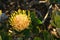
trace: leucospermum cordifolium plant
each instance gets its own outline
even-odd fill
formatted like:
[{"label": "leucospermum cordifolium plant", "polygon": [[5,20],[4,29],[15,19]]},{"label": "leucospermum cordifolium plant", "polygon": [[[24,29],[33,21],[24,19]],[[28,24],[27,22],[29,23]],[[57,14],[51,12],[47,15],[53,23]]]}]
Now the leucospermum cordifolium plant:
[{"label": "leucospermum cordifolium plant", "polygon": [[[9,17],[9,22],[13,29],[17,31],[21,31],[25,29],[28,29],[29,27],[30,22],[31,24],[30,12],[30,11],[18,9],[18,11],[14,11],[11,15],[11,17]],[[25,13],[28,12],[28,15]]]},{"label": "leucospermum cordifolium plant", "polygon": [[[17,11],[13,11],[8,17],[8,19],[6,19],[6,23],[4,20],[4,22],[0,27],[1,32],[0,33],[2,37],[1,36],[2,40],[14,40],[12,39],[16,40],[11,36],[15,36],[14,37],[16,36],[15,34],[19,35],[20,37],[24,37],[23,40],[25,37],[25,40],[32,36],[33,37],[35,35],[39,34],[40,28],[39,29],[39,24],[41,24],[41,20],[38,19],[35,13],[35,11],[27,10],[18,9]],[[6,14],[6,16],[7,16],[7,15]],[[5,17],[5,16],[4,15],[4,17]],[[2,28],[2,29],[1,30],[1,28]],[[19,36],[17,36],[17,37],[18,37]],[[7,38],[6,39],[6,37],[7,37]]]},{"label": "leucospermum cordifolium plant", "polygon": [[[2,28],[2,31],[0,32],[2,40],[13,40],[14,39],[14,40],[41,40],[42,39],[42,40],[58,40],[58,39],[56,39],[51,35],[50,30],[46,30],[45,26],[48,27],[49,24],[51,24],[49,23],[50,21],[47,20],[45,23],[45,24],[41,22],[43,20],[43,13],[45,15],[45,12],[44,11],[45,9],[44,8],[46,7],[44,6],[44,8],[43,7],[42,5],[44,5],[45,3],[38,7],[38,5],[40,5],[40,3],[39,4],[37,3],[36,5],[36,11],[34,10],[34,12],[30,10],[22,10],[22,9],[25,9],[26,6],[28,7],[28,9],[31,9],[28,7],[30,5],[30,1],[29,4],[28,3],[25,5],[26,0],[25,2],[22,2],[22,0],[21,0],[21,2],[17,1],[18,3],[15,5],[15,2],[12,3],[12,5],[10,5],[10,2],[9,3],[6,0],[7,4],[9,4],[9,5],[6,5],[6,6],[9,6],[10,5],[10,7],[9,8],[6,8],[4,7],[5,9],[8,9],[9,12],[11,13],[11,15],[8,13],[10,17],[8,17],[9,18],[8,21],[5,22],[5,20],[3,20],[4,22],[3,22],[3,25],[0,27],[0,30]],[[13,11],[13,8],[15,10],[15,8],[19,8],[17,7],[17,4],[20,5],[22,9],[18,9],[17,11]],[[44,9],[44,10],[42,10],[42,17],[40,16],[40,11],[41,11],[41,9]],[[57,25],[59,25],[59,22],[57,22],[60,19],[56,19],[55,22],[58,23]],[[60,17],[58,15],[54,17],[57,18]],[[33,2],[31,4],[34,6],[33,8],[35,9],[35,8],[34,8],[35,6],[33,5]],[[51,31],[53,33],[53,27]],[[38,10],[39,10],[36,14],[35,13]],[[4,5],[6,4],[3,1]],[[12,14],[11,11],[13,11]],[[22,6],[24,6],[23,8]],[[51,25],[50,27],[52,27]],[[50,1],[53,2],[53,1]],[[21,3],[21,6],[20,3]],[[14,6],[16,6],[14,7]],[[42,6],[42,8],[41,7]],[[10,8],[10,7],[12,7]],[[38,13],[39,12],[39,14]],[[0,14],[0,15],[2,15]],[[5,18],[7,20],[6,18]],[[48,21],[48,23],[47,22]],[[8,23],[8,22],[10,22]],[[10,28],[10,27],[12,27]],[[55,31],[54,32],[55,33]],[[8,37],[8,36],[10,36]],[[14,38],[13,37],[14,36]],[[35,3],[34,4],[35,4]],[[47,3],[48,4],[48,3]],[[23,4],[24,4],[24,5]],[[28,4],[28,5],[27,5]],[[37,4],[38,4],[38,5]],[[41,8],[41,9],[40,9]],[[4,10],[4,9],[3,9]],[[9,9],[10,9],[10,10]],[[5,12],[4,12],[5,13]],[[50,14],[50,13],[49,13]],[[5,17],[5,16],[4,16]],[[49,18],[49,17],[48,17]],[[48,24],[49,23],[49,24]],[[45,25],[46,24],[46,25]],[[47,24],[48,24],[48,25]],[[47,26],[46,25],[47,25]],[[49,32],[48,32],[49,31]],[[12,33],[12,34],[11,34]],[[10,37],[10,38],[9,38]],[[17,39],[18,38],[18,39]]]},{"label": "leucospermum cordifolium plant", "polygon": [[[38,25],[42,23],[41,20],[38,19],[35,14],[35,11],[31,11],[31,10],[22,10],[22,9],[18,9],[17,11],[14,11],[11,13],[10,17],[9,17],[8,22],[9,22],[9,24],[11,26],[11,29],[9,29],[10,34],[11,32],[12,31],[12,34],[16,33],[15,34],[19,34],[19,36],[21,36],[22,37],[21,34],[23,35],[23,37],[25,37],[25,40],[32,36],[33,37],[32,35],[36,35],[36,34],[39,34],[40,29]],[[12,30],[11,30],[12,29]]]}]

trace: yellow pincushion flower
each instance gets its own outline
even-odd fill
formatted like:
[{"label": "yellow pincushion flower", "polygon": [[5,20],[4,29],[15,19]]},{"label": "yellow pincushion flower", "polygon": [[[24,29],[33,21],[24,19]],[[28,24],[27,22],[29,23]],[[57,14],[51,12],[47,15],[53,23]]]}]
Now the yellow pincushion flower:
[{"label": "yellow pincushion flower", "polygon": [[30,16],[26,15],[26,10],[22,10],[18,9],[20,10],[13,12],[15,13],[12,13],[11,17],[8,19],[10,19],[9,22],[13,29],[18,30],[16,31],[21,31],[27,28],[28,28],[29,25],[31,21],[30,18]]}]

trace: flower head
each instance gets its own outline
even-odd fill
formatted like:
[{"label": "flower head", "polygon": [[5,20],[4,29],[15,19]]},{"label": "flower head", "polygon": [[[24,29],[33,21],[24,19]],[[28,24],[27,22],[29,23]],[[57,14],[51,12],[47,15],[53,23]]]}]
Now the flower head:
[{"label": "flower head", "polygon": [[[10,19],[9,22],[13,29],[18,30],[16,31],[21,31],[27,28],[28,28],[29,25],[31,21],[29,16],[27,15],[26,14],[26,10],[20,10],[19,8],[18,12],[16,11],[13,13],[12,14],[10,18],[8,19]],[[21,11],[22,11],[22,12],[21,13]]]}]

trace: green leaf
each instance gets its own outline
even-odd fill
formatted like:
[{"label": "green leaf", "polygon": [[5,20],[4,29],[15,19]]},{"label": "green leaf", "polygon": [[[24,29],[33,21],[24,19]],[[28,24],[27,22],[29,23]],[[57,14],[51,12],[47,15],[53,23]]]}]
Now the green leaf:
[{"label": "green leaf", "polygon": [[50,36],[49,32],[45,30],[43,32],[44,40],[50,40],[51,39]]},{"label": "green leaf", "polygon": [[40,37],[36,37],[32,40],[41,40],[41,38]]},{"label": "green leaf", "polygon": [[42,21],[37,18],[36,21],[38,24],[42,24]]},{"label": "green leaf", "polygon": [[2,40],[9,40],[9,37],[7,33],[2,31],[1,34]]},{"label": "green leaf", "polygon": [[23,34],[23,36],[24,34],[27,39],[30,35],[30,30],[27,29],[22,32]]},{"label": "green leaf", "polygon": [[18,37],[18,40],[23,40],[23,38],[22,37]]},{"label": "green leaf", "polygon": [[[53,17],[53,23],[52,24],[54,23],[55,25],[52,25],[57,27],[60,28],[60,11],[54,10],[54,12],[52,13],[52,17]],[[55,22],[55,23],[54,22]]]},{"label": "green leaf", "polygon": [[30,16],[32,21],[34,21],[36,16],[35,17],[35,13],[33,12],[31,12]]},{"label": "green leaf", "polygon": [[39,29],[37,27],[33,27],[32,31],[34,35],[35,33],[36,35],[39,34]]},{"label": "green leaf", "polygon": [[1,36],[0,35],[0,40],[2,40]]},{"label": "green leaf", "polygon": [[36,26],[43,23],[42,22],[40,19],[36,18],[36,16],[35,12],[31,12],[31,17],[30,15],[33,27],[34,26]]}]

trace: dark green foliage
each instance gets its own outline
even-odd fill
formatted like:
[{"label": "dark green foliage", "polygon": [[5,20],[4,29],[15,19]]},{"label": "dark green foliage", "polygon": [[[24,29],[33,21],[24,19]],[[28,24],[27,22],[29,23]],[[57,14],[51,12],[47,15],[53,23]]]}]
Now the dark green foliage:
[{"label": "dark green foliage", "polygon": [[[2,23],[0,23],[0,36],[1,36],[2,40],[13,40],[13,39],[15,40],[14,38],[16,36],[16,38],[17,40],[29,40],[30,37],[30,40],[60,40],[60,38],[56,38],[55,36],[50,33],[50,31],[48,29],[46,30],[45,26],[48,24],[49,25],[50,23],[49,22],[50,22],[50,20],[46,20],[46,22],[48,21],[48,23],[44,23],[44,24],[42,23],[43,18],[47,12],[48,10],[48,8],[47,8],[48,7],[43,5],[45,3],[41,4],[41,6],[38,6],[39,4],[33,7],[36,7],[36,8],[32,8],[36,10],[36,9],[38,10],[41,11],[43,17],[41,17],[40,16],[38,17],[38,15],[40,15],[40,14],[38,14],[38,13],[36,14],[36,12],[33,10],[31,11],[30,8],[28,7],[28,5],[32,5],[32,4],[29,4],[30,2],[34,2],[30,0],[28,1],[27,0],[26,1],[25,0],[23,1],[23,0],[18,0],[18,1],[17,0],[10,0],[10,2],[9,1],[1,0],[0,2],[1,2],[0,9],[3,10],[3,12],[9,15],[8,17],[10,16],[11,12],[13,12],[13,10],[17,10],[18,8],[20,8],[20,5],[22,10],[24,9],[24,10],[27,10],[27,11],[30,10],[31,13],[30,12],[31,22],[28,29],[25,29],[25,30],[21,31],[18,32],[18,31],[14,30],[11,28],[11,25],[8,23],[8,21],[7,21],[8,19],[1,21]],[[51,25],[58,28],[60,28],[60,11],[56,11],[50,15],[47,15],[50,16],[51,19],[54,20],[51,23]],[[59,3],[60,2],[60,0],[50,0],[50,4],[52,4],[52,3]],[[12,5],[10,4],[11,2],[15,2]],[[12,31],[12,33],[11,32],[9,32],[10,29]],[[41,29],[44,28],[44,30],[41,30]],[[9,11],[6,13],[7,10]],[[29,14],[26,12],[27,15]],[[3,3],[4,5],[2,5]],[[40,10],[39,8],[41,8]],[[47,17],[47,19],[49,18]],[[47,28],[49,27],[47,26]],[[52,29],[54,28],[52,27]],[[41,7],[41,6],[43,6]],[[45,24],[47,24],[45,25]],[[41,27],[43,27],[41,28]],[[36,0],[35,0],[36,1]],[[27,2],[27,3],[26,3]],[[29,3],[28,2],[29,2]],[[18,6],[19,6],[19,7]],[[46,8],[45,7],[46,7]],[[45,9],[44,8],[45,8]],[[28,10],[27,10],[28,9]],[[47,10],[46,9],[47,9]],[[38,15],[37,15],[38,14]],[[44,15],[44,16],[43,15]],[[0,19],[1,20],[1,19]],[[49,23],[49,24],[48,24]],[[10,35],[9,35],[10,34]]]}]

